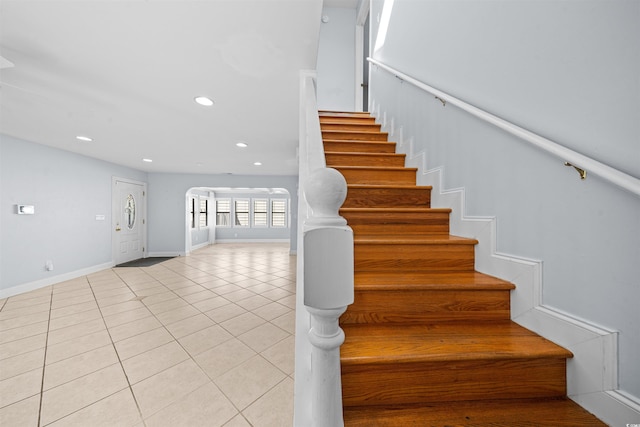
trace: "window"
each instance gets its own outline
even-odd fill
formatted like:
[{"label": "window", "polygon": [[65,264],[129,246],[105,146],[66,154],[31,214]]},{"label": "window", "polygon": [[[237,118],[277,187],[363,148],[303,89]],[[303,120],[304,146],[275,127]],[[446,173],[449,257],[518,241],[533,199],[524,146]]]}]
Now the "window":
[{"label": "window", "polygon": [[286,218],[286,213],[287,199],[271,199],[271,210],[272,214],[271,221],[271,227],[286,227],[287,223]]},{"label": "window", "polygon": [[235,219],[234,226],[244,227],[248,227],[250,224],[249,218],[250,216],[249,204],[249,200],[241,199],[236,199],[234,202]]},{"label": "window", "polygon": [[253,227],[268,227],[268,199],[253,199]]},{"label": "window", "polygon": [[200,198],[199,223],[199,227],[202,228],[206,228],[208,225],[208,202],[209,200],[205,198]]},{"label": "window", "polygon": [[223,227],[231,227],[230,217],[231,207],[231,203],[230,199],[221,199],[216,201],[216,226]]},{"label": "window", "polygon": [[195,216],[195,198],[191,197],[193,198],[190,198],[190,226],[192,229],[196,227]]}]

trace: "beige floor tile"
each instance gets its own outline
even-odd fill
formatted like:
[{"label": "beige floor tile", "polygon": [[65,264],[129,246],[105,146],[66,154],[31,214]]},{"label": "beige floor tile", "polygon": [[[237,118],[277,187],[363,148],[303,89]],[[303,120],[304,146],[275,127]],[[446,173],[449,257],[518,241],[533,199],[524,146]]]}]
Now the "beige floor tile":
[{"label": "beige floor tile", "polygon": [[226,424],[225,423],[224,427],[251,427],[251,424],[246,420],[242,414],[240,414],[235,417]]},{"label": "beige floor tile", "polygon": [[228,300],[233,302],[237,302],[256,295],[256,294],[248,290],[244,289],[239,290],[224,294],[224,298]]},{"label": "beige floor tile", "polygon": [[259,295],[255,295],[250,297],[236,302],[236,304],[246,309],[251,311],[271,303],[271,300]]},{"label": "beige floor tile", "polygon": [[42,290],[42,293],[30,292],[14,296],[9,297],[3,307],[3,310],[8,310],[15,309],[21,307],[30,306],[39,304],[44,303],[51,302],[51,287]]},{"label": "beige floor tile", "polygon": [[111,339],[106,329],[76,338],[57,344],[48,346],[46,354],[46,364],[52,364],[68,358],[74,356],[111,344]]},{"label": "beige floor tile", "polygon": [[110,342],[108,345],[73,356],[52,364],[48,364],[45,369],[44,380],[44,389],[45,391],[76,379],[114,364],[118,362],[118,358],[112,344]]},{"label": "beige floor tile", "polygon": [[194,316],[166,325],[166,327],[169,331],[176,339],[181,338],[201,330],[216,325],[209,317],[201,313]]},{"label": "beige floor tile", "polygon": [[0,363],[0,381],[21,374],[25,373],[44,366],[45,347],[36,350],[1,360]]},{"label": "beige floor tile", "polygon": [[250,423],[255,426],[268,427],[284,427],[293,426],[293,406],[294,384],[293,379],[287,378],[274,387],[243,411],[243,414]]},{"label": "beige floor tile", "polygon": [[190,358],[188,354],[175,340],[168,343],[122,361],[124,369],[130,383],[135,384],[141,381],[180,363]]},{"label": "beige floor tile", "polygon": [[115,343],[116,349],[121,360],[125,360],[137,355],[161,346],[174,340],[174,338],[163,326],[140,334]]},{"label": "beige floor tile", "polygon": [[30,337],[41,334],[46,333],[48,329],[48,321],[44,321],[13,329],[6,331],[2,331],[0,334],[0,345],[6,343],[13,341]]},{"label": "beige floor tile", "polygon": [[227,283],[225,284],[221,284],[221,285],[211,289],[216,293],[223,296],[230,293],[243,290],[244,289],[227,281]]},{"label": "beige floor tile", "polygon": [[293,293],[281,288],[280,288],[269,291],[268,291],[262,294],[262,296],[271,300],[276,301],[281,300],[279,299],[285,298],[292,295]]},{"label": "beige floor tile", "polygon": [[183,337],[178,340],[185,350],[192,356],[194,356],[221,344],[234,337],[217,324]]},{"label": "beige floor tile", "polygon": [[48,311],[43,311],[45,312],[40,312],[22,315],[4,320],[0,320],[0,333],[8,330],[25,326],[32,324],[41,322],[45,321],[49,319],[49,315]]},{"label": "beige floor tile", "polygon": [[197,355],[194,358],[198,364],[211,379],[215,379],[231,369],[236,367],[246,361],[255,356],[256,352],[237,339],[233,338],[211,349]]},{"label": "beige floor tile", "polygon": [[43,333],[25,338],[15,340],[0,344],[0,360],[2,360],[23,354],[45,347],[46,345],[47,334]]},{"label": "beige floor tile", "polygon": [[97,319],[74,325],[48,332],[48,345],[52,345],[97,332],[106,329],[103,318]]},{"label": "beige floor tile", "polygon": [[82,295],[65,298],[60,299],[52,301],[52,309],[57,309],[74,305],[88,302],[95,301],[95,299],[92,293],[87,293]]},{"label": "beige floor tile", "polygon": [[292,311],[288,313],[271,320],[271,322],[282,329],[292,334],[295,334],[295,311]]},{"label": "beige floor tile", "polygon": [[106,317],[132,310],[135,310],[146,306],[142,302],[137,300],[127,301],[122,303],[109,306],[101,308],[102,316]]},{"label": "beige floor tile", "polygon": [[284,305],[292,309],[295,309],[296,301],[296,296],[294,295],[290,295],[283,298],[277,300],[280,304]]},{"label": "beige floor tile", "polygon": [[147,306],[151,312],[157,315],[164,312],[173,310],[184,307],[189,306],[189,304],[173,293],[173,297],[164,301],[152,304],[150,304],[146,297],[144,302]]},{"label": "beige floor tile", "polygon": [[205,300],[212,298],[217,297],[218,295],[207,289],[202,290],[202,291],[181,296],[183,299],[189,303],[192,304]]},{"label": "beige floor tile", "polygon": [[252,358],[222,375],[214,381],[226,396],[233,402],[235,406],[242,410],[248,406],[284,379],[286,375],[259,355],[257,355]]},{"label": "beige floor tile", "polygon": [[173,292],[165,288],[165,291],[146,296],[142,299],[142,303],[146,306],[151,306],[166,301],[176,299],[177,297]]},{"label": "beige floor tile", "polygon": [[139,297],[143,296],[144,297],[148,297],[165,293],[169,291],[169,289],[162,285],[160,285],[155,281],[152,286],[141,288],[132,288],[135,294]]},{"label": "beige floor tile", "polygon": [[152,314],[146,307],[142,306],[142,307],[136,309],[123,312],[104,317],[104,320],[108,328],[110,328],[137,320],[147,317],[152,316]]},{"label": "beige floor tile", "polygon": [[190,393],[196,390],[210,381],[199,367],[190,359],[187,360],[141,382],[132,386],[134,394],[141,410],[143,417],[147,418],[183,398]]},{"label": "beige floor tile", "polygon": [[97,308],[90,310],[81,312],[69,315],[63,317],[59,317],[50,320],[49,325],[49,331],[53,331],[67,327],[71,326],[85,323],[85,322],[102,318],[101,312]]},{"label": "beige floor tile", "polygon": [[290,312],[291,309],[276,302],[272,302],[268,304],[252,310],[253,313],[267,320],[272,320],[278,317]]},{"label": "beige floor tile", "polygon": [[98,309],[98,304],[94,301],[86,301],[88,302],[68,306],[56,309],[51,311],[51,319],[55,319],[87,311]]},{"label": "beige floor tile", "polygon": [[158,412],[149,418],[145,419],[145,423],[147,427],[203,426],[215,427],[222,426],[238,414],[237,409],[232,404],[213,383],[207,383],[179,400]]},{"label": "beige floor tile", "polygon": [[294,372],[295,368],[295,339],[293,335],[290,336],[272,346],[261,352],[262,356],[286,374],[291,376]]},{"label": "beige floor tile", "polygon": [[270,347],[291,335],[289,333],[270,323],[265,323],[237,337],[239,339],[258,353]]},{"label": "beige floor tile", "polygon": [[228,304],[212,310],[205,312],[206,315],[217,323],[221,323],[227,320],[231,319],[247,312],[246,310],[239,306],[233,303],[228,303]]},{"label": "beige floor tile", "polygon": [[211,298],[201,301],[194,303],[193,306],[202,312],[204,312],[219,308],[227,305],[232,303],[224,297],[216,296]]},{"label": "beige floor tile", "polygon": [[42,381],[42,366],[40,368],[14,376],[10,378],[0,381],[0,408],[9,405],[40,393]]},{"label": "beige floor tile", "polygon": [[102,298],[96,298],[98,304],[101,308],[120,303],[132,300],[137,297],[133,292],[129,291],[123,294]]},{"label": "beige floor tile", "polygon": [[42,397],[41,424],[46,425],[73,413],[102,399],[128,387],[128,384],[121,366],[118,363],[72,381],[44,392]]},{"label": "beige floor tile", "polygon": [[40,402],[40,395],[39,394],[20,401],[6,407],[0,408],[0,425],[10,427],[14,426],[19,427],[38,427],[38,421]]},{"label": "beige floor tile", "polygon": [[165,325],[171,324],[196,315],[201,313],[197,309],[190,305],[185,305],[178,308],[156,314],[156,317]]},{"label": "beige floor tile", "polygon": [[206,290],[205,288],[199,285],[192,284],[192,286],[190,286],[182,288],[178,288],[173,291],[178,295],[182,297],[193,294],[198,293],[199,293]]},{"label": "beige floor tile", "polygon": [[52,427],[76,427],[80,426],[103,427],[132,427],[142,422],[137,406],[130,389],[126,388],[120,391],[81,409],[49,425]]},{"label": "beige floor tile", "polygon": [[0,321],[11,319],[22,316],[43,312],[48,312],[50,308],[50,302],[46,302],[44,303],[38,304],[30,306],[26,306],[15,309],[3,309],[0,313]]},{"label": "beige floor tile", "polygon": [[223,327],[233,335],[238,336],[266,322],[267,321],[252,313],[248,312],[228,320],[219,324]]},{"label": "beige floor tile", "polygon": [[109,332],[114,343],[115,342],[120,341],[145,332],[161,327],[163,325],[154,317],[147,317],[145,318],[111,328],[109,328]]}]

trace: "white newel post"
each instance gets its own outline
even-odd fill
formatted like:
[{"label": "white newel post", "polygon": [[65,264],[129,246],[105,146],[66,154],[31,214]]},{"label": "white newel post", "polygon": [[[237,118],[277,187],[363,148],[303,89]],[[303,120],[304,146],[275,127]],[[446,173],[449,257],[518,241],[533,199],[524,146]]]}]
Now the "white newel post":
[{"label": "white newel post", "polygon": [[309,339],[312,346],[311,375],[312,397],[312,419],[315,427],[339,427],[344,425],[343,417],[340,363],[340,347],[346,338],[338,322],[339,317],[354,300],[353,271],[353,233],[346,220],[339,215],[338,210],[346,198],[347,186],[344,178],[336,169],[322,168],[311,173],[304,186],[304,194],[313,214],[304,222],[304,303],[311,316],[311,328],[309,332]]}]

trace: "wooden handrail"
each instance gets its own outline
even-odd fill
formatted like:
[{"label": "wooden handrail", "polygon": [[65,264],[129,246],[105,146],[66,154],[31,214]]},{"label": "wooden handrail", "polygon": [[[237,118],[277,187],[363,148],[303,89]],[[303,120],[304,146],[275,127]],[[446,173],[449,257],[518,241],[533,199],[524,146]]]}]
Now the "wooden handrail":
[{"label": "wooden handrail", "polygon": [[550,153],[573,166],[598,176],[640,197],[640,180],[619,170],[563,146],[553,141],[543,137],[487,112],[422,82],[372,58],[366,58],[370,62],[401,79],[433,95],[444,104],[450,103],[474,116],[526,141],[541,149]]}]

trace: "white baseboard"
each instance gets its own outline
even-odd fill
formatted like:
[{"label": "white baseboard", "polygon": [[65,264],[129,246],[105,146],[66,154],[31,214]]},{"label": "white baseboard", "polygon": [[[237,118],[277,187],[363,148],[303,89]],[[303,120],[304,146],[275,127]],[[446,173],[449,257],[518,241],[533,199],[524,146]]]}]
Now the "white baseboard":
[{"label": "white baseboard", "polygon": [[0,290],[0,298],[6,298],[52,285],[87,275],[113,267],[112,261],[78,270],[53,276],[35,281]]},{"label": "white baseboard", "polygon": [[239,239],[216,239],[215,243],[290,243],[291,239]]},{"label": "white baseboard", "polygon": [[184,252],[165,251],[167,252],[150,252],[148,253],[148,257],[173,257],[184,256],[188,255]]},{"label": "white baseboard", "polygon": [[381,114],[377,105],[377,121],[383,123],[383,129],[393,135],[398,144],[398,152],[407,154],[407,166],[418,168],[417,185],[432,185],[431,206],[451,208],[450,229],[451,234],[478,239],[479,243],[476,247],[476,270],[514,283],[516,288],[511,294],[511,310],[512,320],[571,351],[575,356],[567,362],[567,385],[569,397],[609,425],[623,425],[640,422],[640,403],[637,397],[626,395],[618,390],[618,375],[617,332],[593,324],[585,320],[575,318],[542,304],[542,261],[526,259],[496,252],[496,219],[492,217],[464,217],[465,201],[464,188],[443,190],[442,179],[443,173],[442,168],[427,170],[426,153],[422,152],[415,153],[413,139],[403,140],[403,128],[389,129],[386,113]]}]

